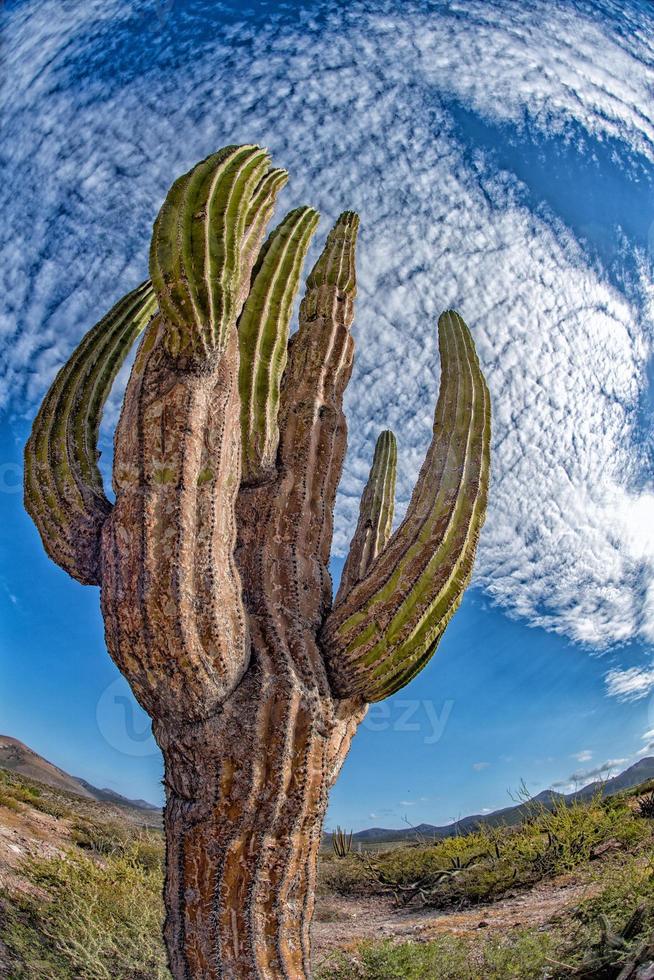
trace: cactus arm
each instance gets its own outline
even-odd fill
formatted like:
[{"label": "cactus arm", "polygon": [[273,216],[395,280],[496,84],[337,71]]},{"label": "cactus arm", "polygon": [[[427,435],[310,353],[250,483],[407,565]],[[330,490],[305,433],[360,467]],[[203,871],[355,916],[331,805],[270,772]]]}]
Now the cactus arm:
[{"label": "cactus arm", "polygon": [[354,695],[371,702],[387,697],[409,681],[433,653],[469,582],[479,533],[485,516],[490,464],[490,398],[468,328],[457,314],[449,310],[439,318],[439,343],[442,366],[441,388],[435,414],[434,435],[405,519],[366,576],[353,587],[348,597],[328,616],[322,636],[334,690],[340,696]]},{"label": "cactus arm", "polygon": [[116,504],[103,530],[102,601],[108,650],[121,671],[127,676],[139,701],[152,716],[186,723],[214,712],[239,682],[248,664],[250,650],[239,575],[234,563],[235,527],[235,501],[240,482],[240,427],[237,379],[238,351],[236,330],[231,331],[225,351],[217,357],[211,369],[179,371],[166,349],[166,324],[155,320],[142,342],[129,381],[115,439],[114,470]]},{"label": "cactus arm", "polygon": [[287,360],[287,346],[292,305],[298,288],[303,262],[319,218],[318,212],[305,206],[291,212],[269,237],[258,258],[253,274],[252,285],[239,321],[240,368],[239,383],[241,402],[242,453],[242,483],[255,483],[273,471],[279,438],[277,419],[281,379]]},{"label": "cactus arm", "polygon": [[240,312],[238,305],[244,274],[242,249],[248,215],[251,220],[257,215],[252,210],[253,199],[269,164],[266,150],[250,145],[227,148],[205,159],[173,184],[155,222],[150,255],[150,272],[166,327],[165,345],[171,355],[190,354],[206,358],[213,350],[224,351],[230,329]]},{"label": "cactus arm", "polygon": [[91,329],[57,376],[40,409],[25,449],[25,506],[40,532],[45,549],[52,559],[73,577],[84,584],[99,584],[99,539],[102,526],[112,507],[104,494],[102,478],[97,465],[97,436],[102,411],[116,374],[135,340],[155,311],[156,301],[150,282],[146,281],[118,302],[98,324]]},{"label": "cactus arm", "polygon": [[258,256],[263,240],[266,228],[273,214],[275,203],[278,195],[288,181],[288,172],[282,169],[275,168],[268,171],[262,178],[252,197],[246,219],[246,223],[241,252],[241,279],[242,289],[239,296],[238,309],[241,309],[250,290],[250,278],[253,266]]},{"label": "cactus arm", "polygon": [[285,502],[278,519],[282,538],[287,534],[293,542],[294,562],[300,563],[305,592],[299,601],[307,620],[319,621],[331,602],[331,580],[327,571],[333,524],[332,512],[346,445],[346,424],[342,409],[342,398],[351,373],[354,345],[350,330],[353,318],[356,287],[354,261],[359,218],[352,212],[344,212],[328,235],[324,250],[307,278],[306,292],[300,307],[299,331],[290,338],[288,362],[282,385],[279,416],[280,442],[278,458],[281,471],[280,492]]},{"label": "cactus arm", "polygon": [[142,343],[129,381],[115,441],[114,482],[117,502],[103,534],[103,602],[107,641],[112,657],[128,678],[141,704],[155,717],[188,721],[207,717],[233,692],[249,664],[250,642],[239,573],[235,563],[236,524],[235,513],[241,470],[238,315],[250,285],[252,265],[276,196],[286,179],[284,171],[264,172],[268,158],[263,150],[247,146],[214,154],[174,185],[155,222],[150,269],[162,313]]},{"label": "cactus arm", "polygon": [[397,461],[397,446],[394,434],[390,431],[383,431],[377,440],[370,474],[361,499],[359,518],[342,574],[336,604],[343,600],[355,584],[362,579],[377,555],[382,551],[391,535],[394,507]]}]

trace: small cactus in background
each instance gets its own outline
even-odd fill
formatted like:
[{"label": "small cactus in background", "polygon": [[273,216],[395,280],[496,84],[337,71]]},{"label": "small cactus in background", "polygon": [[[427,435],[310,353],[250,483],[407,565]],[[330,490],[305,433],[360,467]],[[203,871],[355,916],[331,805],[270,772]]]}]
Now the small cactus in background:
[{"label": "small cactus in background", "polygon": [[[490,402],[470,333],[456,312],[443,313],[438,324],[442,374],[432,442],[403,522],[391,535],[397,453],[393,433],[380,435],[335,604],[328,571],[334,502],[347,441],[342,399],[352,368],[357,215],[341,213],[306,281],[298,331],[289,339],[291,311],[318,214],[309,206],[294,210],[265,238],[276,198],[287,177],[258,146],[226,147],[174,182],[153,227],[149,279],[122,299],[84,339],[47,393],[26,448],[25,503],[53,560],[80,582],[100,586],[108,650],[151,719],[165,761],[166,939],[175,980],[306,978],[310,968],[309,934],[317,859],[327,798],[367,704],[389,696],[409,682],[432,656],[468,582],[485,510],[489,473]],[[112,381],[135,338],[142,333],[115,437],[113,506],[106,497],[97,465],[97,428]]]},{"label": "small cactus in background", "polygon": [[345,858],[351,851],[353,834],[351,830],[348,835],[339,825],[332,835],[332,847],[336,856],[340,858]]}]

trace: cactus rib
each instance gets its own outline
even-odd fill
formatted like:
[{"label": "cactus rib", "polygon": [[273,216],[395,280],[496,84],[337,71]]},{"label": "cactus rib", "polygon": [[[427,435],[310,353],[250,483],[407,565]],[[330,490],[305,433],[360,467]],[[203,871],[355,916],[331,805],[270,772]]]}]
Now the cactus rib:
[{"label": "cactus rib", "polygon": [[116,374],[135,340],[155,311],[156,299],[150,282],[146,281],[118,302],[111,310],[87,335],[57,376],[48,393],[36,418],[25,451],[25,506],[37,526],[49,556],[82,584],[98,584],[99,537],[102,526],[111,506],[105,495],[101,476],[97,464],[97,436],[102,410]]},{"label": "cactus rib", "polygon": [[361,499],[359,517],[356,529],[342,573],[336,604],[343,600],[355,584],[363,577],[378,554],[382,551],[391,535],[394,507],[397,461],[397,442],[391,430],[381,432],[376,444],[373,461],[368,480]]},{"label": "cactus rib", "polygon": [[242,482],[254,483],[273,469],[279,438],[277,419],[281,379],[287,360],[287,345],[293,301],[298,289],[302,265],[320,216],[313,208],[303,207],[291,212],[272,233],[262,249],[254,269],[250,292],[239,321],[241,419],[242,427]]},{"label": "cactus rib", "polygon": [[241,251],[241,272],[242,292],[240,296],[238,307],[241,308],[249,292],[250,278],[250,272],[259,252],[267,224],[272,216],[277,196],[286,184],[288,180],[288,172],[282,169],[273,168],[264,175],[254,193],[247,213],[245,229]]},{"label": "cactus rib", "polygon": [[459,603],[470,578],[478,536],[484,520],[489,477],[490,417],[489,395],[468,328],[456,312],[448,311],[439,318],[439,343],[442,365],[441,388],[435,414],[434,436],[404,521],[366,577],[354,587],[343,603],[334,610],[326,623],[323,635],[333,682],[340,696],[356,694],[372,702],[388,696],[406,684],[431,656]]},{"label": "cactus rib", "polygon": [[[238,305],[244,271],[242,250],[248,216],[258,228],[256,205],[253,201],[268,165],[268,154],[258,146],[227,147],[208,157],[173,184],[155,222],[150,255],[150,272],[167,328],[166,347],[171,355],[190,354],[206,358],[212,351],[225,349],[229,329],[240,312]],[[264,203],[273,188],[278,189],[276,176],[271,186],[265,185],[260,204]]]}]

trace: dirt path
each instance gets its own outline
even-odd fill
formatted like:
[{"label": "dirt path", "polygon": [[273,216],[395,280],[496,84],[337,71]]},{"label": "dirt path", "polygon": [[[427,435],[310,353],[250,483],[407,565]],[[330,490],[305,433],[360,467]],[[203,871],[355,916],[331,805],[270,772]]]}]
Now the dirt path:
[{"label": "dirt path", "polygon": [[480,929],[506,930],[544,924],[568,907],[576,904],[593,893],[593,887],[568,876],[541,883],[529,891],[514,893],[492,905],[480,906],[459,911],[441,912],[427,909],[397,910],[389,899],[366,899],[330,897],[318,899],[312,932],[315,961],[317,965],[336,948],[353,948],[363,938],[377,939],[394,938],[401,940],[426,941],[441,933],[470,934]]}]

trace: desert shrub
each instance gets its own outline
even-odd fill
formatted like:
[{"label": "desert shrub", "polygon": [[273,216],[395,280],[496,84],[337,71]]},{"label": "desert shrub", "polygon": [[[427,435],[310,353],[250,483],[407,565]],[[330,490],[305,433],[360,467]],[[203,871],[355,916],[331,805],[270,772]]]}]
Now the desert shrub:
[{"label": "desert shrub", "polygon": [[651,838],[651,827],[636,816],[625,799],[603,801],[598,797],[586,803],[576,802],[571,805],[556,804],[552,810],[534,804],[525,823],[515,827],[481,828],[475,832],[419,846],[390,848],[373,854],[355,854],[336,862],[323,859],[319,876],[324,890],[344,894],[388,894],[401,904],[417,901],[436,907],[492,901],[511,889],[531,886],[540,880],[570,871],[588,862],[599,845],[612,840],[619,847],[632,848]]},{"label": "desert shrub", "polygon": [[7,793],[0,789],[0,806],[3,806],[11,810],[16,811],[20,811],[20,806],[15,797]]},{"label": "desert shrub", "polygon": [[341,860],[330,853],[321,856],[319,867],[318,887],[317,888],[318,894],[327,894],[350,895],[364,893],[370,890],[359,855],[351,854]]},{"label": "desert shrub", "polygon": [[142,830],[132,838],[131,852],[138,864],[146,870],[163,872],[165,859],[165,846],[162,832]]},{"label": "desert shrub", "polygon": [[640,798],[638,802],[638,809],[637,811],[640,816],[647,819],[654,819],[654,791],[651,791]]},{"label": "desert shrub", "polygon": [[[599,932],[601,916],[604,916],[613,922],[617,922],[633,913],[636,908],[643,904],[650,909],[654,909],[654,855],[634,855],[628,854],[619,862],[591,871],[589,878],[589,883],[593,890],[597,889],[595,894],[581,902],[574,912],[574,920],[587,930],[587,940],[592,941]],[[652,919],[651,910],[647,918]]]},{"label": "desert shrub", "polygon": [[110,854],[100,863],[77,853],[69,853],[65,857],[27,861],[23,869],[26,879],[41,889],[47,897],[42,900],[27,898],[12,902],[0,928],[0,936],[15,961],[12,976],[17,980],[65,980],[82,977],[86,980],[113,980],[118,977],[133,980],[162,980],[169,977],[161,934],[163,914],[161,869],[145,869],[135,851],[127,849],[124,854]]},{"label": "desert shrub", "polygon": [[69,805],[63,803],[52,795],[46,794],[25,797],[25,802],[29,803],[29,805],[42,812],[59,819],[72,816],[73,811]]},{"label": "desert shrub", "polygon": [[[57,818],[65,817],[71,814],[70,807],[57,798],[56,793],[52,793],[33,784],[25,778],[10,772],[0,770],[0,797],[3,805],[15,810],[21,809],[16,804],[23,803]],[[6,801],[13,800],[13,804]]]},{"label": "desert shrub", "polygon": [[71,830],[71,838],[77,846],[99,856],[128,854],[144,868],[154,871],[163,867],[164,855],[164,844],[161,832],[142,829],[134,829],[128,826],[115,823],[98,821],[86,818],[78,818],[73,824]]},{"label": "desert shrub", "polygon": [[376,943],[362,943],[354,953],[339,953],[332,956],[317,968],[316,980],[477,980],[482,976],[491,980],[505,980],[510,977],[519,980],[534,980],[543,976],[553,945],[551,938],[547,934],[531,930],[512,931],[504,937],[489,936],[480,942],[452,935],[443,936],[423,944],[407,943],[395,944],[388,940]]},{"label": "desert shrub", "polygon": [[76,980],[64,957],[54,950],[46,936],[39,930],[33,900],[19,894],[9,898],[5,895],[0,902],[0,938],[5,945],[6,953],[10,960],[9,966],[11,970],[10,977],[14,980]]},{"label": "desert shrub", "polygon": [[74,820],[71,829],[71,838],[78,847],[99,855],[106,855],[123,852],[130,840],[130,835],[128,829],[115,823],[99,821],[82,817]]},{"label": "desert shrub", "polygon": [[314,921],[323,923],[350,921],[351,915],[337,906],[328,902],[318,902],[314,912]]}]

